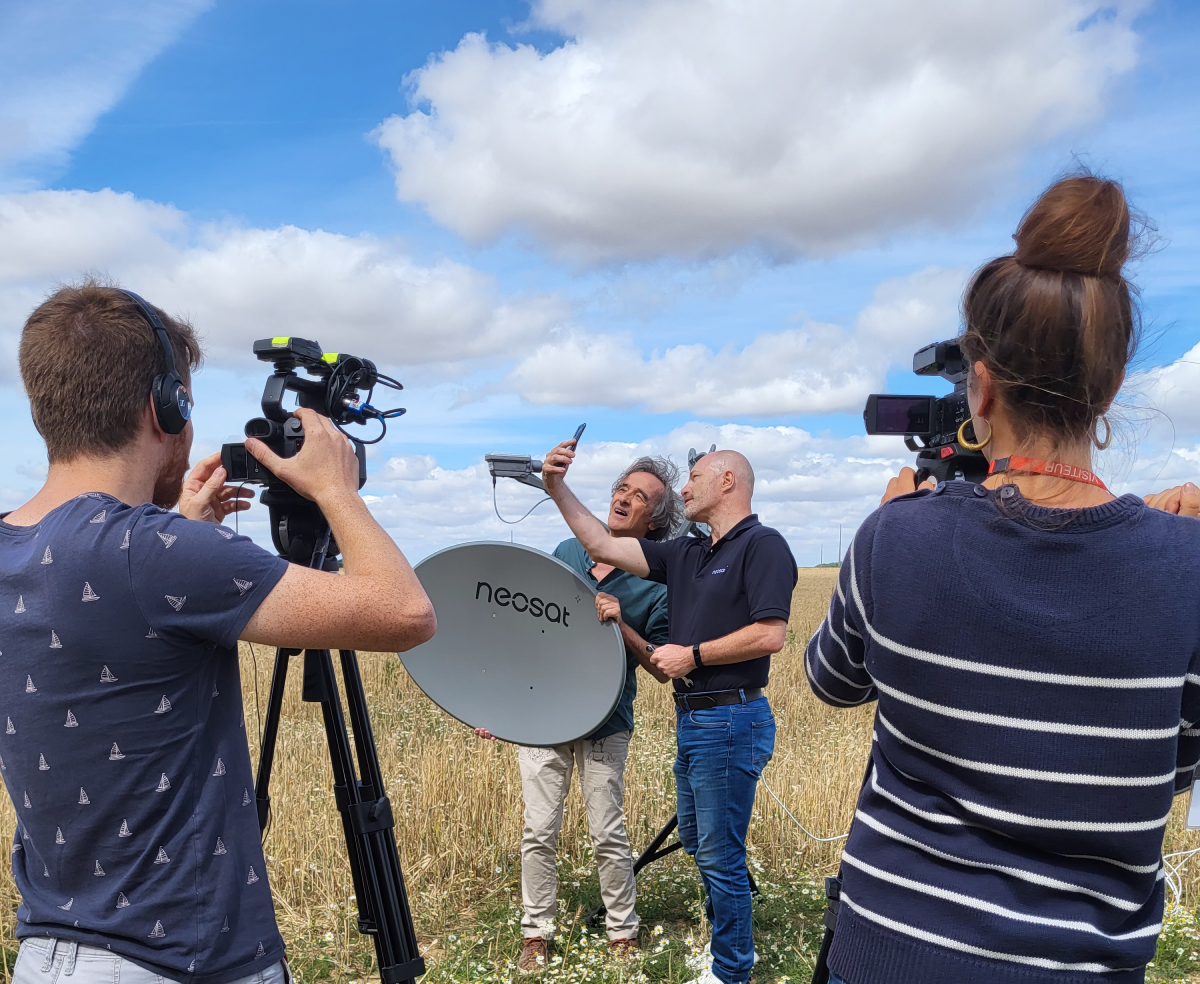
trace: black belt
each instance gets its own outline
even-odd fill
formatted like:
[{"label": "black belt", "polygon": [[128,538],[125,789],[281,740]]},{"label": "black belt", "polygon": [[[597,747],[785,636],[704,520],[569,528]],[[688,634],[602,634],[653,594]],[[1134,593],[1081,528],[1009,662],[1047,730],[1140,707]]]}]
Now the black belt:
[{"label": "black belt", "polygon": [[763,688],[746,688],[739,689],[693,694],[678,692],[673,693],[675,703],[678,709],[689,710],[706,709],[721,706],[744,704],[758,699],[763,696]]}]

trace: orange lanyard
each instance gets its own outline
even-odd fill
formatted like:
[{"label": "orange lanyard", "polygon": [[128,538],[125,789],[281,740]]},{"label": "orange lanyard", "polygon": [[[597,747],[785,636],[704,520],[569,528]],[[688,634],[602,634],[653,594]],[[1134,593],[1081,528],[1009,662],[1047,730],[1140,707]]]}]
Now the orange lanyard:
[{"label": "orange lanyard", "polygon": [[1101,479],[1092,472],[1078,466],[1017,456],[993,460],[988,471],[988,476],[1008,471],[1041,474],[1093,485],[1107,492],[1109,491]]}]

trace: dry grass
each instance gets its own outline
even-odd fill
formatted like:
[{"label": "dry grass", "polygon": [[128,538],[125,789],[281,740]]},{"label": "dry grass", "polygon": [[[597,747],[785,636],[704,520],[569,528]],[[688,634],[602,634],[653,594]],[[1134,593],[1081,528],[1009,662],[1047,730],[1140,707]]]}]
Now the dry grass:
[{"label": "dry grass", "polygon": [[[486,911],[510,905],[517,880],[522,803],[514,746],[485,744],[432,705],[411,682],[395,655],[363,654],[361,666],[387,786],[397,820],[397,839],[426,956],[434,963],[447,952],[448,938]],[[333,804],[324,734],[317,706],[300,702],[298,664],[293,669],[278,746],[272,795],[274,820],[266,842],[271,883],[283,934],[300,960],[300,977],[362,978],[369,967],[372,947],[353,930],[353,899],[339,819]],[[775,659],[770,691],[778,721],[777,753],[764,778],[807,828],[820,836],[842,834],[849,823],[869,743],[872,710],[838,711],[815,701],[803,680],[802,647],[822,618],[836,574],[835,570],[802,570],[794,598],[787,648]],[[636,708],[637,728],[627,773],[627,816],[634,846],[643,846],[673,812],[674,712],[666,691],[643,676]],[[828,871],[836,864],[838,844],[817,844],[803,835],[761,790],[749,838],[765,872]],[[252,756],[257,754],[254,723],[266,700],[274,654],[258,648],[256,661],[243,645],[244,690]],[[568,801],[560,854],[579,866],[589,855],[586,817],[576,788]],[[0,930],[10,942],[16,898],[10,875],[0,881]],[[1180,802],[1168,830],[1167,851],[1200,845],[1200,836],[1182,830]],[[1188,904],[1193,905],[1200,879],[1185,867],[1182,879]],[[0,808],[8,828],[14,823],[7,799]]]}]

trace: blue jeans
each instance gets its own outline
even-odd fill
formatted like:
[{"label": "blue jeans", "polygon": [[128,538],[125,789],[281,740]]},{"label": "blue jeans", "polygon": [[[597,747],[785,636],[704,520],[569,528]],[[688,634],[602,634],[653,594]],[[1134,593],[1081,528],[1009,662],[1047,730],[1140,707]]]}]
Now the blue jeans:
[{"label": "blue jeans", "polygon": [[831,972],[829,979],[829,984],[848,984],[844,980]]},{"label": "blue jeans", "polygon": [[759,776],[774,752],[775,720],[765,696],[749,703],[689,711],[677,710],[678,755],[674,768],[677,785],[678,834],[683,847],[695,859],[707,894],[706,911],[712,930],[711,950],[714,974],[726,984],[746,984],[753,965],[752,904],[746,860],[745,840]]}]

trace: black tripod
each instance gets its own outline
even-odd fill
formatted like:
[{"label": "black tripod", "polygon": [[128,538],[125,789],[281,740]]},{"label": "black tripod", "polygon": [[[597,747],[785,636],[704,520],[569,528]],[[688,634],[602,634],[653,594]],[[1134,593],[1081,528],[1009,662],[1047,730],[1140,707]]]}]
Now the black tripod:
[{"label": "black tripod", "polygon": [[[358,925],[360,932],[374,936],[382,984],[407,984],[426,972],[425,964],[420,955],[393,833],[394,823],[390,802],[386,796],[356,654],[353,650],[339,650],[347,708],[355,747],[352,751],[330,650],[304,650],[302,699],[321,704],[334,779],[335,802],[342,818],[352,878],[359,910]],[[260,498],[270,509],[273,539],[281,557],[322,570],[336,570],[338,549],[317,506],[289,489],[268,488]],[[290,658],[302,651],[279,648],[276,655],[261,747],[255,794],[260,826],[265,832],[270,813],[269,784]]]},{"label": "black tripod", "polygon": [[[634,877],[649,864],[681,849],[683,845],[678,839],[664,847],[663,845],[678,826],[678,814],[672,816],[634,863],[633,870]],[[602,903],[584,922],[589,927],[597,927],[608,911]],[[750,887],[753,894],[758,894],[758,887],[751,873],[747,870]]]}]

